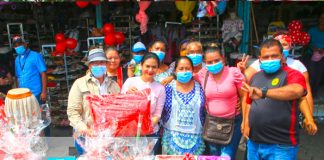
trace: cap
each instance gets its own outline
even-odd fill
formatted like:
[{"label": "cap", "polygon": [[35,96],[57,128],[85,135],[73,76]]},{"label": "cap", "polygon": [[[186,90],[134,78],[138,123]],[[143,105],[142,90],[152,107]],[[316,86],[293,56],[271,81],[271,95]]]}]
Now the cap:
[{"label": "cap", "polygon": [[23,37],[18,36],[14,36],[12,39],[12,42],[13,44],[18,43],[24,43],[25,41],[21,38]]},{"label": "cap", "polygon": [[145,45],[141,42],[137,42],[133,45],[132,49],[132,52],[136,52],[135,53],[142,51],[146,51],[146,49]]},{"label": "cap", "polygon": [[90,62],[99,61],[108,61],[104,52],[103,49],[93,49],[89,51],[89,54],[87,58],[88,58],[86,64],[87,66]]}]

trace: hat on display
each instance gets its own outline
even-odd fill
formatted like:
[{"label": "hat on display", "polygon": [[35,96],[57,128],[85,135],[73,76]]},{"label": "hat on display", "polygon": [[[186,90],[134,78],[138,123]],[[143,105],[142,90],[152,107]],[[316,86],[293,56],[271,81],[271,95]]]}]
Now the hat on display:
[{"label": "hat on display", "polygon": [[142,51],[146,51],[146,49],[145,45],[141,42],[137,42],[133,45],[132,49],[132,52],[136,52],[135,53]]},{"label": "hat on display", "polygon": [[91,50],[90,50],[87,58],[87,62],[85,64],[87,65],[92,62],[97,61],[108,61],[104,52],[103,49],[93,49]]}]

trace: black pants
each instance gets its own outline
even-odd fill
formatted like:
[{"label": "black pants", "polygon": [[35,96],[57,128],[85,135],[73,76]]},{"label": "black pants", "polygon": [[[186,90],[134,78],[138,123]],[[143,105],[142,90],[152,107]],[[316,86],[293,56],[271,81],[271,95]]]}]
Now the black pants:
[{"label": "black pants", "polygon": [[324,70],[324,58],[321,59],[321,60],[317,62],[311,61],[310,64],[310,83],[313,95],[316,96],[317,96],[318,88],[320,84],[321,80],[323,76]]}]

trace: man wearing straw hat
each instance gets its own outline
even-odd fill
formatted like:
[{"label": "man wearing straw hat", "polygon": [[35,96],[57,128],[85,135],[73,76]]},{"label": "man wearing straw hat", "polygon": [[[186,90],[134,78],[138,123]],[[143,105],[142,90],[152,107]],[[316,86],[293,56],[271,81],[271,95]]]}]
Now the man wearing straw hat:
[{"label": "man wearing straw hat", "polygon": [[[70,124],[74,129],[77,134],[82,135],[86,134],[91,135],[92,133],[91,125],[93,124],[92,119],[90,111],[89,103],[85,100],[87,95],[92,94],[98,95],[119,93],[120,89],[117,83],[109,78],[106,74],[106,65],[108,61],[102,49],[93,49],[89,51],[88,59],[86,64],[89,68],[89,72],[86,73],[86,75],[76,80],[72,86],[69,94],[68,101],[67,113]],[[76,149],[79,155],[83,154],[83,149],[75,142]]]},{"label": "man wearing straw hat", "polygon": [[18,87],[21,88],[27,88],[31,90],[31,91],[37,99],[39,103],[44,102],[46,101],[47,97],[47,79],[46,70],[47,70],[45,62],[41,54],[38,53],[34,51],[30,50],[25,42],[21,37],[17,36],[13,37],[13,46],[17,54],[17,56],[15,62],[15,69],[16,75],[18,79]]}]

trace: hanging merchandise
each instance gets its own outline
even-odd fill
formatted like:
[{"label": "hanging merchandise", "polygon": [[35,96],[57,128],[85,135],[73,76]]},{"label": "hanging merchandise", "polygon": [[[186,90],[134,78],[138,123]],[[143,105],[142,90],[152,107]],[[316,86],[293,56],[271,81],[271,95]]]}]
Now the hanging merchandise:
[{"label": "hanging merchandise", "polygon": [[213,17],[216,16],[215,8],[217,7],[217,2],[215,1],[208,1],[207,4],[206,8],[207,12],[207,16],[209,17]]},{"label": "hanging merchandise", "polygon": [[77,1],[75,2],[78,7],[80,8],[84,8],[88,6],[89,2],[87,1]]},{"label": "hanging merchandise", "polygon": [[191,12],[194,10],[196,3],[196,1],[192,1],[186,0],[184,1],[177,1],[175,2],[177,9],[181,11],[182,12],[181,23],[187,23],[191,22],[193,17]]},{"label": "hanging merchandise", "polygon": [[92,0],[91,3],[91,4],[96,6],[96,5],[100,4],[100,0]]},{"label": "hanging merchandise", "polygon": [[199,8],[198,6],[197,17],[200,18],[201,18],[205,16],[207,11],[206,10],[207,2],[206,1],[203,1],[199,2]]},{"label": "hanging merchandise", "polygon": [[217,7],[215,8],[218,15],[222,15],[225,11],[226,10],[227,2],[226,0],[221,0],[217,3]]},{"label": "hanging merchandise", "polygon": [[139,6],[139,11],[137,15],[136,13],[136,21],[140,23],[140,26],[141,34],[143,34],[147,32],[147,26],[149,18],[148,17],[146,13],[145,12],[145,11],[149,6],[151,3],[151,1],[140,1],[138,2]]},{"label": "hanging merchandise", "polygon": [[243,29],[244,28],[242,36],[242,41],[240,47],[240,52],[242,53],[246,53],[248,52],[249,36],[250,32],[250,28],[251,12],[251,2],[249,1],[238,1],[238,7],[237,11],[240,18],[243,20],[244,25]]}]

